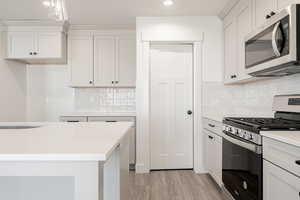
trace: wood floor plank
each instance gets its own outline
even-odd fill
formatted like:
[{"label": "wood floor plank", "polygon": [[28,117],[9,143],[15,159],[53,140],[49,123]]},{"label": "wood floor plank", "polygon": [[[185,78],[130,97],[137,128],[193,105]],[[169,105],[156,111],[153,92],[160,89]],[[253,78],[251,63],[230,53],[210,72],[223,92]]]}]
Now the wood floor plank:
[{"label": "wood floor plank", "polygon": [[211,178],[209,175],[204,174],[198,175],[191,170],[178,171],[154,171],[149,174],[135,174],[134,172],[130,172],[130,192],[130,200],[227,200],[223,194],[221,190]]}]

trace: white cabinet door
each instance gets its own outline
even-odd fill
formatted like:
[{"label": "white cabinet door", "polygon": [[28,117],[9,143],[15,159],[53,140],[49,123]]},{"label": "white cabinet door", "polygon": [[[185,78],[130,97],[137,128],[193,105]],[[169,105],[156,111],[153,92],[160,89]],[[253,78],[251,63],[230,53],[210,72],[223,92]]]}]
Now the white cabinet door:
[{"label": "white cabinet door", "polygon": [[225,50],[225,61],[224,78],[224,82],[226,83],[230,83],[236,81],[238,77],[237,70],[237,45],[236,28],[237,30],[235,18],[224,28]]},{"label": "white cabinet door", "polygon": [[278,10],[281,10],[288,6],[288,5],[293,4],[299,4],[300,2],[300,0],[277,0]]},{"label": "white cabinet door", "polygon": [[114,86],[115,81],[116,81],[115,77],[116,61],[116,41],[115,37],[95,36],[94,41],[94,84],[95,86],[104,87],[109,87]]},{"label": "white cabinet door", "polygon": [[258,27],[264,24],[266,21],[267,20],[266,17],[268,15],[273,11],[274,12],[276,12],[277,8],[276,0],[254,0],[255,18],[255,26]]},{"label": "white cabinet door", "polygon": [[206,157],[205,162],[206,160],[206,165],[207,169],[210,174],[214,179],[219,186],[221,186],[222,182],[222,137],[219,136],[206,130],[203,132],[205,133],[206,141]]},{"label": "white cabinet door", "polygon": [[135,38],[133,37],[118,37],[117,40],[117,57],[116,78],[116,86],[125,87],[135,87],[136,79],[136,45]]},{"label": "white cabinet door", "polygon": [[211,174],[212,176],[214,169],[213,171],[214,167],[214,161],[212,160],[216,159],[214,157],[214,141],[213,141],[214,139],[213,134],[208,131],[205,131],[206,143],[206,154],[205,159],[206,163],[206,167],[210,175]]},{"label": "white cabinet door", "polygon": [[93,86],[93,37],[91,36],[70,36],[69,39],[69,59],[71,82],[71,86],[76,87],[84,87]]},{"label": "white cabinet door", "polygon": [[263,189],[264,187],[263,194],[263,199],[266,200],[299,200],[300,198],[300,178],[276,166],[269,162],[264,160],[263,165],[264,163],[263,170]]},{"label": "white cabinet door", "polygon": [[37,33],[37,48],[36,53],[37,53],[36,57],[41,58],[60,58],[62,55],[62,37],[61,33],[45,32],[39,32],[41,33]]},{"label": "white cabinet door", "polygon": [[35,40],[35,33],[31,32],[9,32],[8,35],[8,58],[28,58],[33,57],[33,53],[35,50],[35,45],[36,47]]},{"label": "white cabinet door", "polygon": [[251,76],[247,75],[245,65],[245,36],[251,32],[252,30],[252,1],[250,0],[242,0],[238,5],[238,10],[236,19],[237,27],[237,58],[238,78],[239,80],[243,80],[251,78]]}]

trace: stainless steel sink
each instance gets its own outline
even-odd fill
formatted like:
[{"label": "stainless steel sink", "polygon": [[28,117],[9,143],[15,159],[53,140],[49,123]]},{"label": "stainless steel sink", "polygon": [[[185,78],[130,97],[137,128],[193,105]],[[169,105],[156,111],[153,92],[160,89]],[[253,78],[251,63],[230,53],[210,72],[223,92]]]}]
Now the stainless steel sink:
[{"label": "stainless steel sink", "polygon": [[0,129],[31,129],[41,127],[39,126],[0,126]]}]

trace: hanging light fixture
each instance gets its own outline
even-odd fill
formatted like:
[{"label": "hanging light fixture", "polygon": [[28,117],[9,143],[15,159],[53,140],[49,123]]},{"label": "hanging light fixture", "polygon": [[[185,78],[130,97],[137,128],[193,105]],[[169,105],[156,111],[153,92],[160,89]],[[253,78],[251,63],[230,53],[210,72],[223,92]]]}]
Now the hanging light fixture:
[{"label": "hanging light fixture", "polygon": [[68,19],[67,13],[65,5],[65,0],[42,0],[42,4],[48,9],[48,17],[57,21],[67,21]]}]

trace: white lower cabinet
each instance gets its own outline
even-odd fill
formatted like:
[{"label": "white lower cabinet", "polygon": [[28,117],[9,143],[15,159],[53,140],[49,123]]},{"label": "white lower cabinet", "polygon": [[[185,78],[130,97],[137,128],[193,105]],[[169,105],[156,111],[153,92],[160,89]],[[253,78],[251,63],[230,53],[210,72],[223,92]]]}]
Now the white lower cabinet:
[{"label": "white lower cabinet", "polygon": [[[129,163],[131,168],[134,168],[135,163],[136,159],[136,129],[135,125],[132,127],[131,127],[129,135]],[[95,122],[104,121],[113,123],[114,122],[126,121],[130,121],[135,123],[135,117],[88,117],[88,122]]]},{"label": "white lower cabinet", "polygon": [[300,198],[300,178],[277,166],[265,160],[264,159],[263,166],[263,172],[264,176],[263,178],[264,182],[263,187],[263,199],[266,200],[299,200]]},{"label": "white lower cabinet", "polygon": [[206,157],[205,155],[206,166],[209,173],[220,187],[222,184],[222,137],[207,130],[204,130],[205,135],[206,139]]}]

